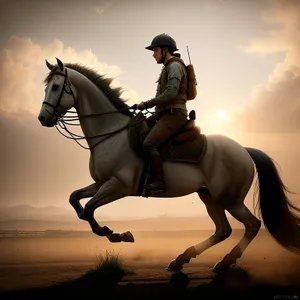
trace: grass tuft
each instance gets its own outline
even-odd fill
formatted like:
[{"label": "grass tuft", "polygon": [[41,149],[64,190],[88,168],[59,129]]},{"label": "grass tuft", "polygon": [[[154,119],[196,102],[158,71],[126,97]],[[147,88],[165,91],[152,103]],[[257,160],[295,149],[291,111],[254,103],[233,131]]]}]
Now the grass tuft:
[{"label": "grass tuft", "polygon": [[97,276],[106,277],[106,279],[112,278],[117,280],[118,278],[119,280],[125,275],[135,274],[132,271],[125,267],[123,257],[113,251],[107,251],[106,249],[105,254],[102,254],[96,255],[95,264],[92,270],[89,271],[88,274],[93,276]]}]

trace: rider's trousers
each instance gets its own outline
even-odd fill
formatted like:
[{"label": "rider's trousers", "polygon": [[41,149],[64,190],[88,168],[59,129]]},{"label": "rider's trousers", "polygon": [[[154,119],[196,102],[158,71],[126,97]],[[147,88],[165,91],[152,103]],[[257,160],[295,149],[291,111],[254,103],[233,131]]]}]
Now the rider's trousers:
[{"label": "rider's trousers", "polygon": [[187,115],[180,110],[174,109],[168,109],[160,114],[157,118],[153,118],[153,123],[149,125],[153,128],[152,129],[145,139],[143,145],[143,150],[147,157],[152,156],[160,155],[159,149],[164,143],[172,138],[187,121]]}]

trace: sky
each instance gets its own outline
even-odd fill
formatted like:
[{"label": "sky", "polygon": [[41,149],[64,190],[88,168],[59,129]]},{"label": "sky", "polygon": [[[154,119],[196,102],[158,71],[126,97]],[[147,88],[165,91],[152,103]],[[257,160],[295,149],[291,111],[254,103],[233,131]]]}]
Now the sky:
[{"label": "sky", "polygon": [[[0,0],[0,162],[1,170],[0,191],[0,205],[9,206],[23,204],[38,206],[54,205],[69,208],[68,198],[72,191],[92,183],[88,169],[89,152],[79,147],[75,142],[65,139],[53,128],[42,128],[37,118],[44,95],[44,79],[48,72],[44,59],[54,64],[56,56],[64,62],[80,63],[95,69],[101,74],[114,78],[113,86],[122,86],[125,90],[122,96],[131,104],[151,99],[155,94],[157,78],[162,66],[156,63],[151,52],[145,49],[155,35],[165,32],[174,38],[184,61],[188,62],[186,48],[188,44],[198,83],[196,99],[188,102],[188,110],[195,109],[197,116],[197,123],[205,134],[217,133],[227,135],[243,145],[258,148],[266,152],[278,162],[284,182],[293,190],[298,193],[300,157],[300,40],[299,36],[300,20],[300,0],[220,0],[152,1],[144,2],[136,0],[86,1],[68,1]],[[135,216],[186,215],[205,214],[204,206],[195,194],[184,198],[168,199],[147,199],[132,197],[120,200],[98,209],[110,217]],[[252,196],[245,202],[252,208]]]}]

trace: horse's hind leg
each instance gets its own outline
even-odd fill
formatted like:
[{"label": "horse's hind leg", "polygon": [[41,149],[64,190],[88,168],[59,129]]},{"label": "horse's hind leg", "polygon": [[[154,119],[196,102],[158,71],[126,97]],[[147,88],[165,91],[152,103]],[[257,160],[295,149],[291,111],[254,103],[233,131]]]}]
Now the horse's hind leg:
[{"label": "horse's hind leg", "polygon": [[168,265],[167,270],[172,272],[181,270],[183,265],[184,264],[189,262],[191,258],[195,258],[195,257],[203,252],[207,249],[223,241],[229,237],[232,231],[231,227],[228,221],[225,213],[225,209],[212,200],[212,198],[208,190],[202,188],[198,193],[201,199],[205,204],[209,215],[215,224],[216,228],[215,233],[211,237],[206,240],[187,249]]},{"label": "horse's hind leg", "polygon": [[84,210],[82,206],[79,201],[84,198],[92,197],[96,194],[100,187],[100,184],[96,183],[93,183],[93,184],[77,190],[73,192],[72,193],[69,198],[69,203],[72,205],[76,212],[79,218],[83,220],[87,220],[87,219],[84,214]]},{"label": "horse's hind leg", "polygon": [[219,262],[215,266],[213,270],[216,273],[220,272],[225,269],[229,267],[231,264],[235,264],[238,258],[240,258],[247,247],[257,234],[261,226],[261,221],[255,217],[243,203],[239,203],[227,209],[230,214],[239,221],[244,224],[245,228],[245,233],[243,237],[237,245]]}]

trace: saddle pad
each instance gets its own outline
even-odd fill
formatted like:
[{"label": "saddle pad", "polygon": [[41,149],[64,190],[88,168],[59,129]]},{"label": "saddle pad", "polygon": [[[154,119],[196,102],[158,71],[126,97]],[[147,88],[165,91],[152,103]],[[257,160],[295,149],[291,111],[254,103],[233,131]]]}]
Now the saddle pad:
[{"label": "saddle pad", "polygon": [[[160,150],[161,156],[164,161],[182,162],[195,163],[200,163],[205,154],[207,149],[207,139],[205,135],[200,133],[195,135],[198,130],[196,127],[193,134],[192,133],[193,138],[185,141],[179,144],[175,136],[174,142],[170,141],[164,145]],[[146,121],[146,117],[140,112],[137,116],[130,120],[128,133],[129,141],[131,147],[134,152],[140,157],[144,159],[142,148],[142,143],[149,131]]]},{"label": "saddle pad", "polygon": [[188,141],[179,144],[170,142],[163,147],[161,151],[161,156],[164,161],[182,162],[193,163],[200,163],[204,156],[206,152],[207,148],[207,139],[205,134],[199,134],[195,139]]}]

